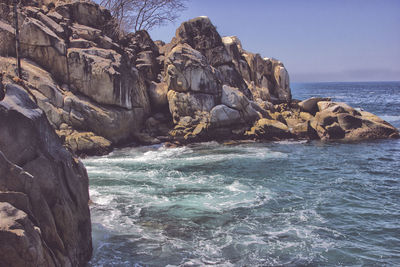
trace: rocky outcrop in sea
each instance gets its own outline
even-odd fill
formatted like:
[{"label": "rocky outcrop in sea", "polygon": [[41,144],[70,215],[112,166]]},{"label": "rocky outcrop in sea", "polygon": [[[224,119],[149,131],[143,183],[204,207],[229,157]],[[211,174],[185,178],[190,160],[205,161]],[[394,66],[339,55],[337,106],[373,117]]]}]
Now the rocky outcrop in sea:
[{"label": "rocky outcrop in sea", "polygon": [[[42,7],[35,1],[26,1],[19,10],[22,65],[23,71],[21,83],[29,90],[38,105],[45,113],[50,123],[71,151],[80,154],[106,154],[115,146],[136,142],[140,144],[153,144],[167,141],[181,143],[206,140],[303,138],[308,139],[361,139],[394,137],[398,135],[398,130],[369,114],[353,111],[339,103],[318,104],[319,100],[330,101],[326,99],[311,99],[301,103],[292,99],[288,72],[281,61],[245,51],[237,37],[221,37],[208,17],[199,17],[185,22],[177,29],[175,37],[167,44],[160,41],[153,42],[147,32],[141,31],[124,35],[119,34],[115,23],[109,11],[90,1],[46,1]],[[1,71],[5,72],[5,82],[12,83],[15,76],[15,53],[13,21],[10,3],[6,1],[1,7],[0,37],[3,43],[0,47]]]},{"label": "rocky outcrop in sea", "polygon": [[19,78],[16,71],[15,29],[12,8],[13,0],[0,2],[0,117],[0,266],[84,266],[91,257],[91,230],[88,203],[88,179],[84,166],[74,155],[109,153],[113,147],[132,143],[147,144],[167,142],[171,145],[210,140],[274,140],[289,139],[354,140],[399,137],[398,130],[375,115],[326,98],[313,98],[302,101],[292,99],[288,72],[281,61],[245,51],[237,37],[221,37],[208,17],[200,17],[182,23],[170,43],[154,42],[146,31],[121,35],[109,11],[90,1],[22,0],[18,12],[22,67],[22,74]]}]

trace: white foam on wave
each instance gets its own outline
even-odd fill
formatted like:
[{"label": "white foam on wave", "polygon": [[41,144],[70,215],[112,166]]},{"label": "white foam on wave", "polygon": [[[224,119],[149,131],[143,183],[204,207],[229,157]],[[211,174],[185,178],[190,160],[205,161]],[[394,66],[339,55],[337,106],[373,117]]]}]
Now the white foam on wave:
[{"label": "white foam on wave", "polygon": [[229,191],[236,192],[246,192],[248,189],[248,187],[246,187],[241,184],[236,180],[232,183],[232,184],[227,186],[227,188]]},{"label": "white foam on wave", "polygon": [[281,141],[276,141],[273,143],[287,145],[299,144],[303,144],[308,142],[308,140],[283,140]]},{"label": "white foam on wave", "polygon": [[161,147],[156,150],[150,150],[145,152],[141,152],[135,151],[135,153],[123,154],[118,157],[108,157],[108,156],[97,158],[90,158],[83,161],[90,166],[97,165],[102,165],[100,166],[108,165],[123,164],[146,163],[159,163],[180,157],[181,155],[191,153],[194,151],[188,147],[168,148]]},{"label": "white foam on wave", "polygon": [[217,154],[199,155],[194,155],[190,157],[182,158],[182,161],[201,163],[214,162],[212,163],[218,162],[237,159],[257,159],[261,160],[266,159],[277,159],[286,158],[289,156],[286,154],[281,152],[273,151],[269,149],[263,148],[262,149],[258,148],[241,148],[238,151],[238,149]]}]

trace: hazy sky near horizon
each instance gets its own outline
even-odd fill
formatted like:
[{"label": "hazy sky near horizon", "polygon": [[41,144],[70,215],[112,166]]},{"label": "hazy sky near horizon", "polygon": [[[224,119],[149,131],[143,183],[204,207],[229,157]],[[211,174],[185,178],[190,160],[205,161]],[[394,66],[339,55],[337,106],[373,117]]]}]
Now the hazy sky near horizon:
[{"label": "hazy sky near horizon", "polygon": [[400,0],[251,0],[188,0],[188,9],[183,12],[177,23],[155,29],[149,32],[153,39],[169,42],[174,35],[177,27],[184,21],[199,16],[207,15],[216,27],[221,36],[237,35],[241,41],[244,49],[259,53],[264,57],[273,57],[282,61],[288,69],[292,82],[319,81],[359,81],[400,80]]}]

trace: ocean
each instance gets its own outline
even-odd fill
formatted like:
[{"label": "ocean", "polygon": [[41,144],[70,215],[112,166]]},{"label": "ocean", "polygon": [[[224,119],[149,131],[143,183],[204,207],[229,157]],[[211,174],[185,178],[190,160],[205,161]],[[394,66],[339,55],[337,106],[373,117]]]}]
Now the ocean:
[{"label": "ocean", "polygon": [[[227,145],[210,142],[175,148],[164,148],[160,146],[135,147],[116,150],[107,156],[83,159],[89,175],[90,187],[94,253],[90,266],[400,266],[400,139],[345,143],[337,142],[325,143],[318,141],[289,141]],[[314,96],[329,96],[335,101],[343,102],[376,114],[400,129],[400,82],[371,82],[367,83],[306,83],[292,84],[293,98],[304,99]]]}]

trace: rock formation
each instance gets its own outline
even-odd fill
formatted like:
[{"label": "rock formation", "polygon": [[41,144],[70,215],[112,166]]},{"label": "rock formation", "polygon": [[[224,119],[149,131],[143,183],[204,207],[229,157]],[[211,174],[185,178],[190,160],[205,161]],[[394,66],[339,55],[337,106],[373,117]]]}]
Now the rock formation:
[{"label": "rock formation", "polygon": [[22,76],[17,78],[15,58],[15,31],[11,0],[0,1],[0,198],[0,266],[84,266],[91,257],[91,230],[88,203],[88,177],[82,164],[70,154],[106,154],[115,146],[134,141],[144,144],[150,144],[168,141],[183,143],[207,140],[247,139],[266,140],[290,139],[352,140],[399,137],[399,131],[388,123],[368,112],[356,110],[343,103],[336,103],[327,98],[313,98],[302,101],[292,100],[288,73],[281,61],[245,51],[237,37],[221,37],[208,17],[200,17],[182,23],[171,42],[167,44],[160,41],[153,42],[147,32],[142,31],[121,36],[109,11],[90,1],[78,0],[23,0],[18,10],[22,63]]},{"label": "rock formation", "polygon": [[[123,42],[116,33],[115,23],[109,11],[89,1],[51,1],[50,9],[37,6],[36,1],[23,4],[19,10],[21,50],[23,74],[22,78],[35,96],[39,107],[43,109],[55,129],[59,130],[64,123],[76,133],[85,132],[92,136],[101,136],[108,142],[115,144],[131,141],[143,126],[144,120],[150,113],[150,104],[147,92],[146,77],[151,75],[158,76],[157,71],[144,70],[150,63],[143,59],[149,54],[142,38],[136,42],[140,44],[135,46],[135,42],[127,37],[127,47],[121,47]],[[10,5],[0,3],[1,8],[0,37],[3,41],[0,50],[2,56],[15,56],[13,19]],[[14,59],[5,57],[0,57],[0,71],[5,71],[8,75],[15,76]],[[80,148],[69,143],[66,137],[67,145],[73,150]],[[78,140],[87,135],[75,135],[74,140]],[[157,48],[148,36],[152,49]],[[105,140],[96,137],[95,140]],[[97,152],[108,151],[101,149]]]},{"label": "rock formation", "polygon": [[[392,135],[365,122],[361,123],[364,130],[347,129],[350,121],[360,123],[347,116],[336,116],[335,124],[327,125],[323,118],[330,112],[319,110],[317,103],[328,99],[311,99],[300,103],[292,99],[288,73],[281,61],[245,51],[237,36],[221,37],[208,17],[199,17],[182,23],[170,43],[153,42],[147,32],[141,31],[124,35],[119,34],[109,11],[90,1],[49,0],[40,2],[25,0],[19,11],[23,76],[21,81],[31,92],[40,108],[45,112],[50,123],[71,151],[80,154],[103,154],[109,152],[113,146],[135,141],[144,144],[149,144],[170,141],[188,142],[218,139],[270,139],[289,138],[346,139],[385,138]],[[4,80],[8,81],[15,77],[13,19],[9,0],[0,4],[0,41],[0,71],[6,71]],[[286,124],[288,133],[263,134],[272,125],[281,127],[280,123]],[[369,121],[381,123],[369,117]]]},{"label": "rock formation", "polygon": [[85,266],[90,259],[92,251],[91,238],[91,225],[88,204],[88,179],[84,165],[67,151],[49,123],[44,113],[33,101],[25,88],[14,83],[7,83],[6,88],[6,96],[0,103],[0,266]]}]

